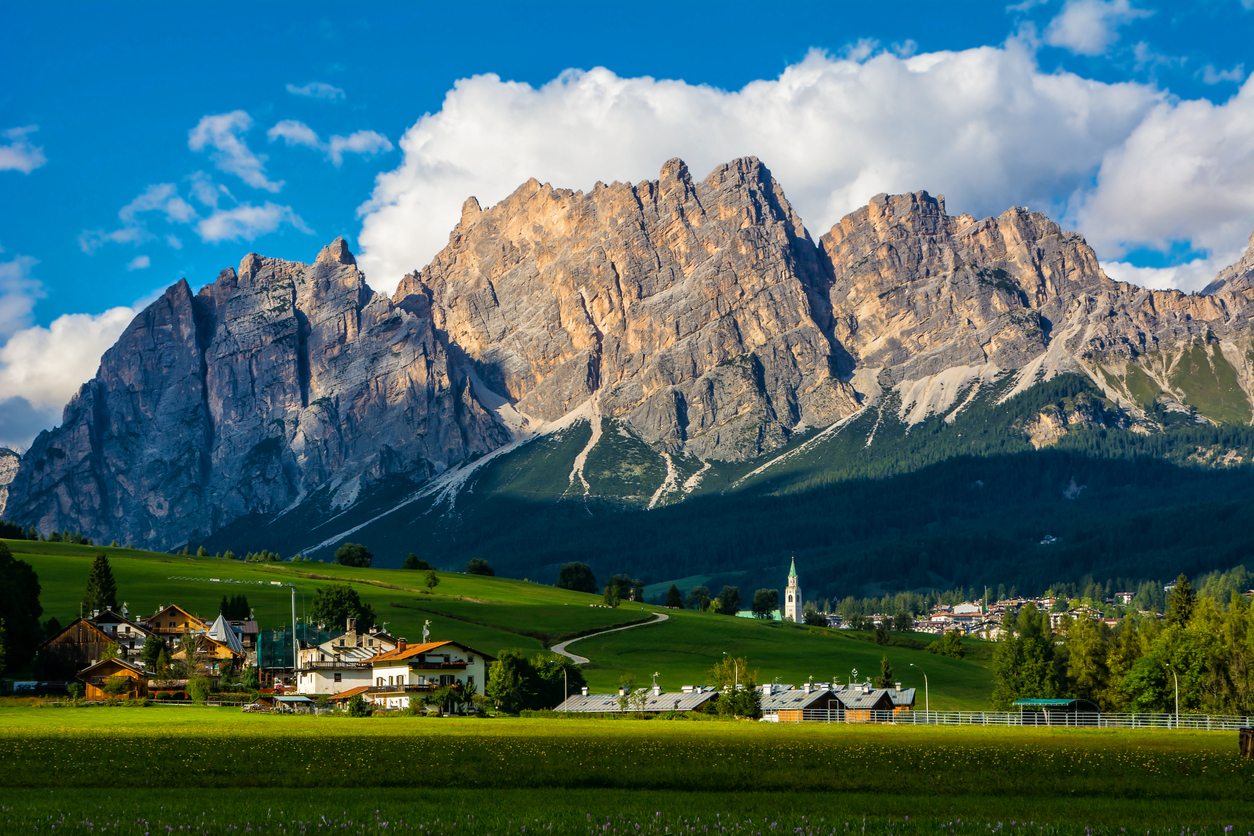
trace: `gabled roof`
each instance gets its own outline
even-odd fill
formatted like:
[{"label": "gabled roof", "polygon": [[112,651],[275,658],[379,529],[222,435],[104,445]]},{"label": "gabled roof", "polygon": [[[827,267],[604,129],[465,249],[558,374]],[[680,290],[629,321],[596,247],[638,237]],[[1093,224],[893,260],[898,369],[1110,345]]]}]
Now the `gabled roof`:
[{"label": "gabled roof", "polygon": [[835,693],[847,710],[891,710],[894,704],[887,689],[873,689],[869,691],[856,688],[852,689],[845,689]]},{"label": "gabled roof", "polygon": [[[628,706],[628,713],[639,711],[645,712],[686,711],[697,710],[707,702],[719,696],[717,691],[702,691],[687,693],[662,693],[656,696],[650,691],[642,708],[638,709],[632,704]],[[591,695],[572,695],[554,710],[581,713],[622,713],[618,695]]]},{"label": "gabled roof", "polygon": [[766,712],[775,712],[783,710],[795,710],[808,708],[815,702],[830,697],[833,692],[828,689],[815,689],[808,692],[803,689],[789,689],[763,697],[761,701],[761,711]]},{"label": "gabled roof", "polygon": [[243,646],[239,637],[220,613],[205,635],[224,645],[234,652],[244,654]]},{"label": "gabled roof", "polygon": [[151,622],[159,618],[168,612],[175,611],[205,627],[209,625],[203,620],[175,604],[172,604],[162,608],[152,615],[142,620],[145,622]]},{"label": "gabled roof", "polygon": [[104,659],[79,671],[77,675],[81,678],[85,677],[89,672],[111,663],[137,674],[143,674],[142,669],[119,658]]},{"label": "gabled roof", "polygon": [[95,633],[98,641],[109,643],[114,642],[113,638],[86,619],[84,618],[77,618],[58,633],[48,638],[38,646],[38,649],[42,649],[55,642],[59,639],[67,634],[80,624],[91,632]]},{"label": "gabled roof", "polygon": [[443,647],[450,646],[458,648],[470,654],[477,654],[484,657],[485,661],[493,661],[494,657],[453,641],[441,641],[407,646],[403,649],[399,648],[379,654],[370,660],[375,664],[384,664],[405,661]]},{"label": "gabled roof", "polygon": [[890,697],[895,706],[900,707],[911,707],[915,704],[916,688],[909,688],[898,691],[894,689],[888,691]]}]

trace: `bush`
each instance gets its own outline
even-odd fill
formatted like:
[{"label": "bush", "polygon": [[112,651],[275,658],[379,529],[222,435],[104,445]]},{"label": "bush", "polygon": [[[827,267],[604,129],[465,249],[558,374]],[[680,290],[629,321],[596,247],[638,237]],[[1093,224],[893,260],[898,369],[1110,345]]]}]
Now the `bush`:
[{"label": "bush", "polygon": [[207,678],[201,677],[197,677],[189,680],[187,690],[191,700],[199,702],[204,702],[207,698],[210,692],[211,684]]},{"label": "bush", "polygon": [[369,717],[373,712],[373,708],[370,704],[360,693],[352,697],[348,703],[347,711],[350,717]]}]

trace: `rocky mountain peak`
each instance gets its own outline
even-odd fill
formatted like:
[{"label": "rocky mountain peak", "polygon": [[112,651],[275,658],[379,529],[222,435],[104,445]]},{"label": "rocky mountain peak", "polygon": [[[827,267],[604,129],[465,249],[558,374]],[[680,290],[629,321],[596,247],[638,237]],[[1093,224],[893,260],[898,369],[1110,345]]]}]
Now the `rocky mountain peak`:
[{"label": "rocky mountain peak", "polygon": [[327,265],[356,265],[355,259],[350,251],[346,239],[338,236],[333,242],[322,249],[318,255],[315,263]]}]

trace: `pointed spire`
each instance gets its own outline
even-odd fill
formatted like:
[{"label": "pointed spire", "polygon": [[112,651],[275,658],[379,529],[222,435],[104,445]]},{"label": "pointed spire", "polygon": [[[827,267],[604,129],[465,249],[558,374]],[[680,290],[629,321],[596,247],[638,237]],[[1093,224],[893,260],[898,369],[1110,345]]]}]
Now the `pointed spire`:
[{"label": "pointed spire", "polygon": [[792,560],[791,568],[788,576],[790,579],[798,577],[795,566],[795,556]]}]

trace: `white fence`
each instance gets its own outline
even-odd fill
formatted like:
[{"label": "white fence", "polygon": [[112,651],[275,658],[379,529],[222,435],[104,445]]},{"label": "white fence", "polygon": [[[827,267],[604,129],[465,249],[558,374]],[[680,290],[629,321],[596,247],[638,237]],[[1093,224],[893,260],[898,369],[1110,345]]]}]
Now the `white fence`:
[{"label": "white fence", "polygon": [[858,724],[1004,726],[1044,726],[1094,728],[1180,729],[1228,731],[1254,727],[1254,718],[1238,716],[1108,713],[1044,712],[989,712],[853,711],[816,709],[802,711],[799,721],[795,712],[785,712],[780,718],[780,722],[809,722]]}]

